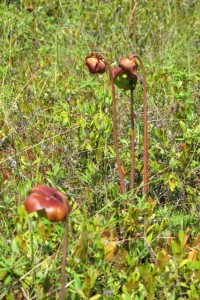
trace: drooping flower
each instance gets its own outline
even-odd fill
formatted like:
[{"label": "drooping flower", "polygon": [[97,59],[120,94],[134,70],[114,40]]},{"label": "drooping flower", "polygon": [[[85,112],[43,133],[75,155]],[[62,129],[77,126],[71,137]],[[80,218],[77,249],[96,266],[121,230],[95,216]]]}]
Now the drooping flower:
[{"label": "drooping flower", "polygon": [[31,12],[34,10],[34,4],[31,2],[30,2],[27,7],[28,12],[32,13]]},{"label": "drooping flower", "polygon": [[130,75],[128,76],[133,77],[137,75],[137,72],[136,74],[138,67],[138,65],[135,58],[131,56],[127,56],[127,57],[122,58],[119,63],[119,67],[123,69],[127,75]]},{"label": "drooping flower", "polygon": [[99,54],[91,53],[90,55],[86,57],[85,62],[86,60],[86,64],[89,70],[92,74],[99,73],[101,74],[105,72],[106,70],[106,64],[103,57]]},{"label": "drooping flower", "polygon": [[57,190],[43,185],[38,185],[36,186],[30,190],[29,194],[24,203],[26,210],[29,214],[33,212],[37,211],[43,216],[47,217],[50,221],[55,222],[61,221],[64,220],[69,213],[70,211],[70,206],[68,202],[67,197]]}]

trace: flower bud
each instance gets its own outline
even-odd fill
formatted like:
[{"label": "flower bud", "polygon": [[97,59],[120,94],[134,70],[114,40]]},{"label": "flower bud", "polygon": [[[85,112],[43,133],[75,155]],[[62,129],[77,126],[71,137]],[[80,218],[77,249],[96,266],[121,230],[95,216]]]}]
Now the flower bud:
[{"label": "flower bud", "polygon": [[29,194],[26,200],[25,201],[25,207],[27,212],[30,213],[37,211],[46,217],[53,222],[63,221],[70,211],[70,206],[68,202],[67,197],[64,195],[59,191],[49,187],[41,185],[37,185],[37,186],[30,190]]},{"label": "flower bud", "polygon": [[123,69],[130,77],[135,76],[136,76],[136,72],[138,68],[138,63],[137,65],[136,59],[130,56],[122,58],[120,62],[119,63],[119,67]]},{"label": "flower bud", "polygon": [[34,10],[34,6],[32,2],[30,2],[27,7],[28,12],[30,12],[30,13]]},{"label": "flower bud", "polygon": [[86,60],[86,64],[89,70],[92,74],[99,73],[101,74],[105,72],[106,70],[106,64],[103,58],[100,54],[91,53],[90,56],[87,56],[85,62]]}]

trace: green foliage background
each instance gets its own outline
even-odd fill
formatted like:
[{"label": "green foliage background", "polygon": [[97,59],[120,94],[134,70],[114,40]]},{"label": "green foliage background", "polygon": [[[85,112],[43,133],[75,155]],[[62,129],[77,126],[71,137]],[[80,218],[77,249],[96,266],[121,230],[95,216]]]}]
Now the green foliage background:
[{"label": "green foliage background", "polygon": [[[28,1],[0,1],[0,50],[1,54],[0,75],[0,201],[1,224],[0,251],[0,299],[59,299],[61,248],[63,224],[51,224],[45,220],[41,220],[35,215],[29,218],[24,210],[23,202],[30,187],[39,184],[46,184],[59,189],[68,195],[72,208],[70,219],[70,239],[68,263],[66,270],[68,286],[65,299],[199,299],[200,292],[199,231],[200,164],[199,83],[199,48],[200,2],[179,0],[157,1],[138,1],[136,9],[137,47],[146,67],[148,84],[149,154],[149,201],[145,204],[139,191],[136,197],[137,207],[130,205],[127,211],[123,210],[123,199],[119,194],[118,180],[112,134],[112,116],[111,95],[108,75],[91,76],[85,65],[85,57],[91,52],[103,53],[115,68],[122,57],[134,52],[132,31],[128,37],[127,27],[131,12],[131,1],[126,0],[98,1],[69,1],[60,0],[49,1],[39,0],[34,2],[37,22],[38,55],[38,72],[34,73],[35,68],[33,34],[33,15],[27,11]],[[127,187],[129,187],[130,161],[130,94],[117,91],[120,154],[126,173]],[[143,163],[142,85],[138,84],[135,92],[136,144],[136,182],[138,186],[142,183]],[[110,246],[111,260],[107,255]]]}]

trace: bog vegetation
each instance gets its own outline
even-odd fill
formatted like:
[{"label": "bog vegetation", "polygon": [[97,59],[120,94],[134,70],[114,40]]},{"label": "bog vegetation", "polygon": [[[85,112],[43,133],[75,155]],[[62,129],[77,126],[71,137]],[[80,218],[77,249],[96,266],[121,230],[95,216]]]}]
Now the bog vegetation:
[{"label": "bog vegetation", "polygon": [[[27,1],[0,1],[0,49],[1,53],[0,78],[0,228],[0,299],[60,299],[62,246],[64,227],[62,223],[53,223],[35,214],[29,216],[25,210],[24,201],[30,189],[39,184],[54,188],[67,195],[71,208],[69,219],[69,242],[66,269],[66,299],[137,299],[164,299],[168,300],[181,299],[199,300],[200,296],[200,146],[200,128],[199,119],[200,109],[199,68],[200,64],[199,49],[200,4],[198,0],[135,1],[135,18],[131,18],[132,2],[127,0],[98,1],[36,0],[34,6]],[[122,57],[135,53],[135,32],[136,36],[137,51],[144,63],[147,75],[148,113],[148,197],[143,196],[143,88],[141,66],[137,70],[138,81],[134,94],[135,175],[134,194],[130,190],[131,156],[130,93],[116,88],[119,153],[127,192],[122,196],[113,140],[112,101],[109,74],[91,75],[85,64],[85,58],[92,52],[104,54],[113,68],[118,67],[118,63]]]}]

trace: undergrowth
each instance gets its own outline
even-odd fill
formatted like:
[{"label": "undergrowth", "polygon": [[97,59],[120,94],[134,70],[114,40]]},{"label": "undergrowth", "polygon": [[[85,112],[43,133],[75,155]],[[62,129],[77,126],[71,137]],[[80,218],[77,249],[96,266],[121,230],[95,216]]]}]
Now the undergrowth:
[{"label": "undergrowth", "polygon": [[[131,4],[129,0],[97,1],[50,1],[39,0],[34,2],[37,22],[37,66],[35,66],[34,47],[33,16],[27,9],[28,1],[0,1],[0,39],[1,47],[0,84],[0,201],[1,224],[0,251],[0,299],[59,299],[61,250],[60,245],[64,227],[59,224],[51,224],[35,215],[30,220],[25,211],[23,202],[30,188],[37,184],[45,184],[57,188],[68,196],[71,205],[68,260],[66,270],[67,282],[66,299],[185,299],[198,300],[200,293],[200,263],[199,259],[200,235],[199,221],[200,173],[199,77],[199,22],[200,1],[138,1],[135,12],[137,29],[137,53],[143,58],[147,73],[148,103],[149,181],[149,193],[147,203],[142,197],[141,191],[136,188],[135,205],[129,204],[125,211],[123,203],[131,198],[131,194],[119,195],[119,183],[112,134],[112,107],[108,76],[91,77],[83,62],[90,51],[105,54],[114,68],[121,57],[133,53],[133,34],[128,35],[128,23],[131,11]],[[130,187],[130,101],[128,93],[117,90],[117,101],[120,156],[125,171],[126,185]],[[142,84],[138,84],[135,94],[135,165],[136,187],[142,185],[143,171],[143,157]]]}]

